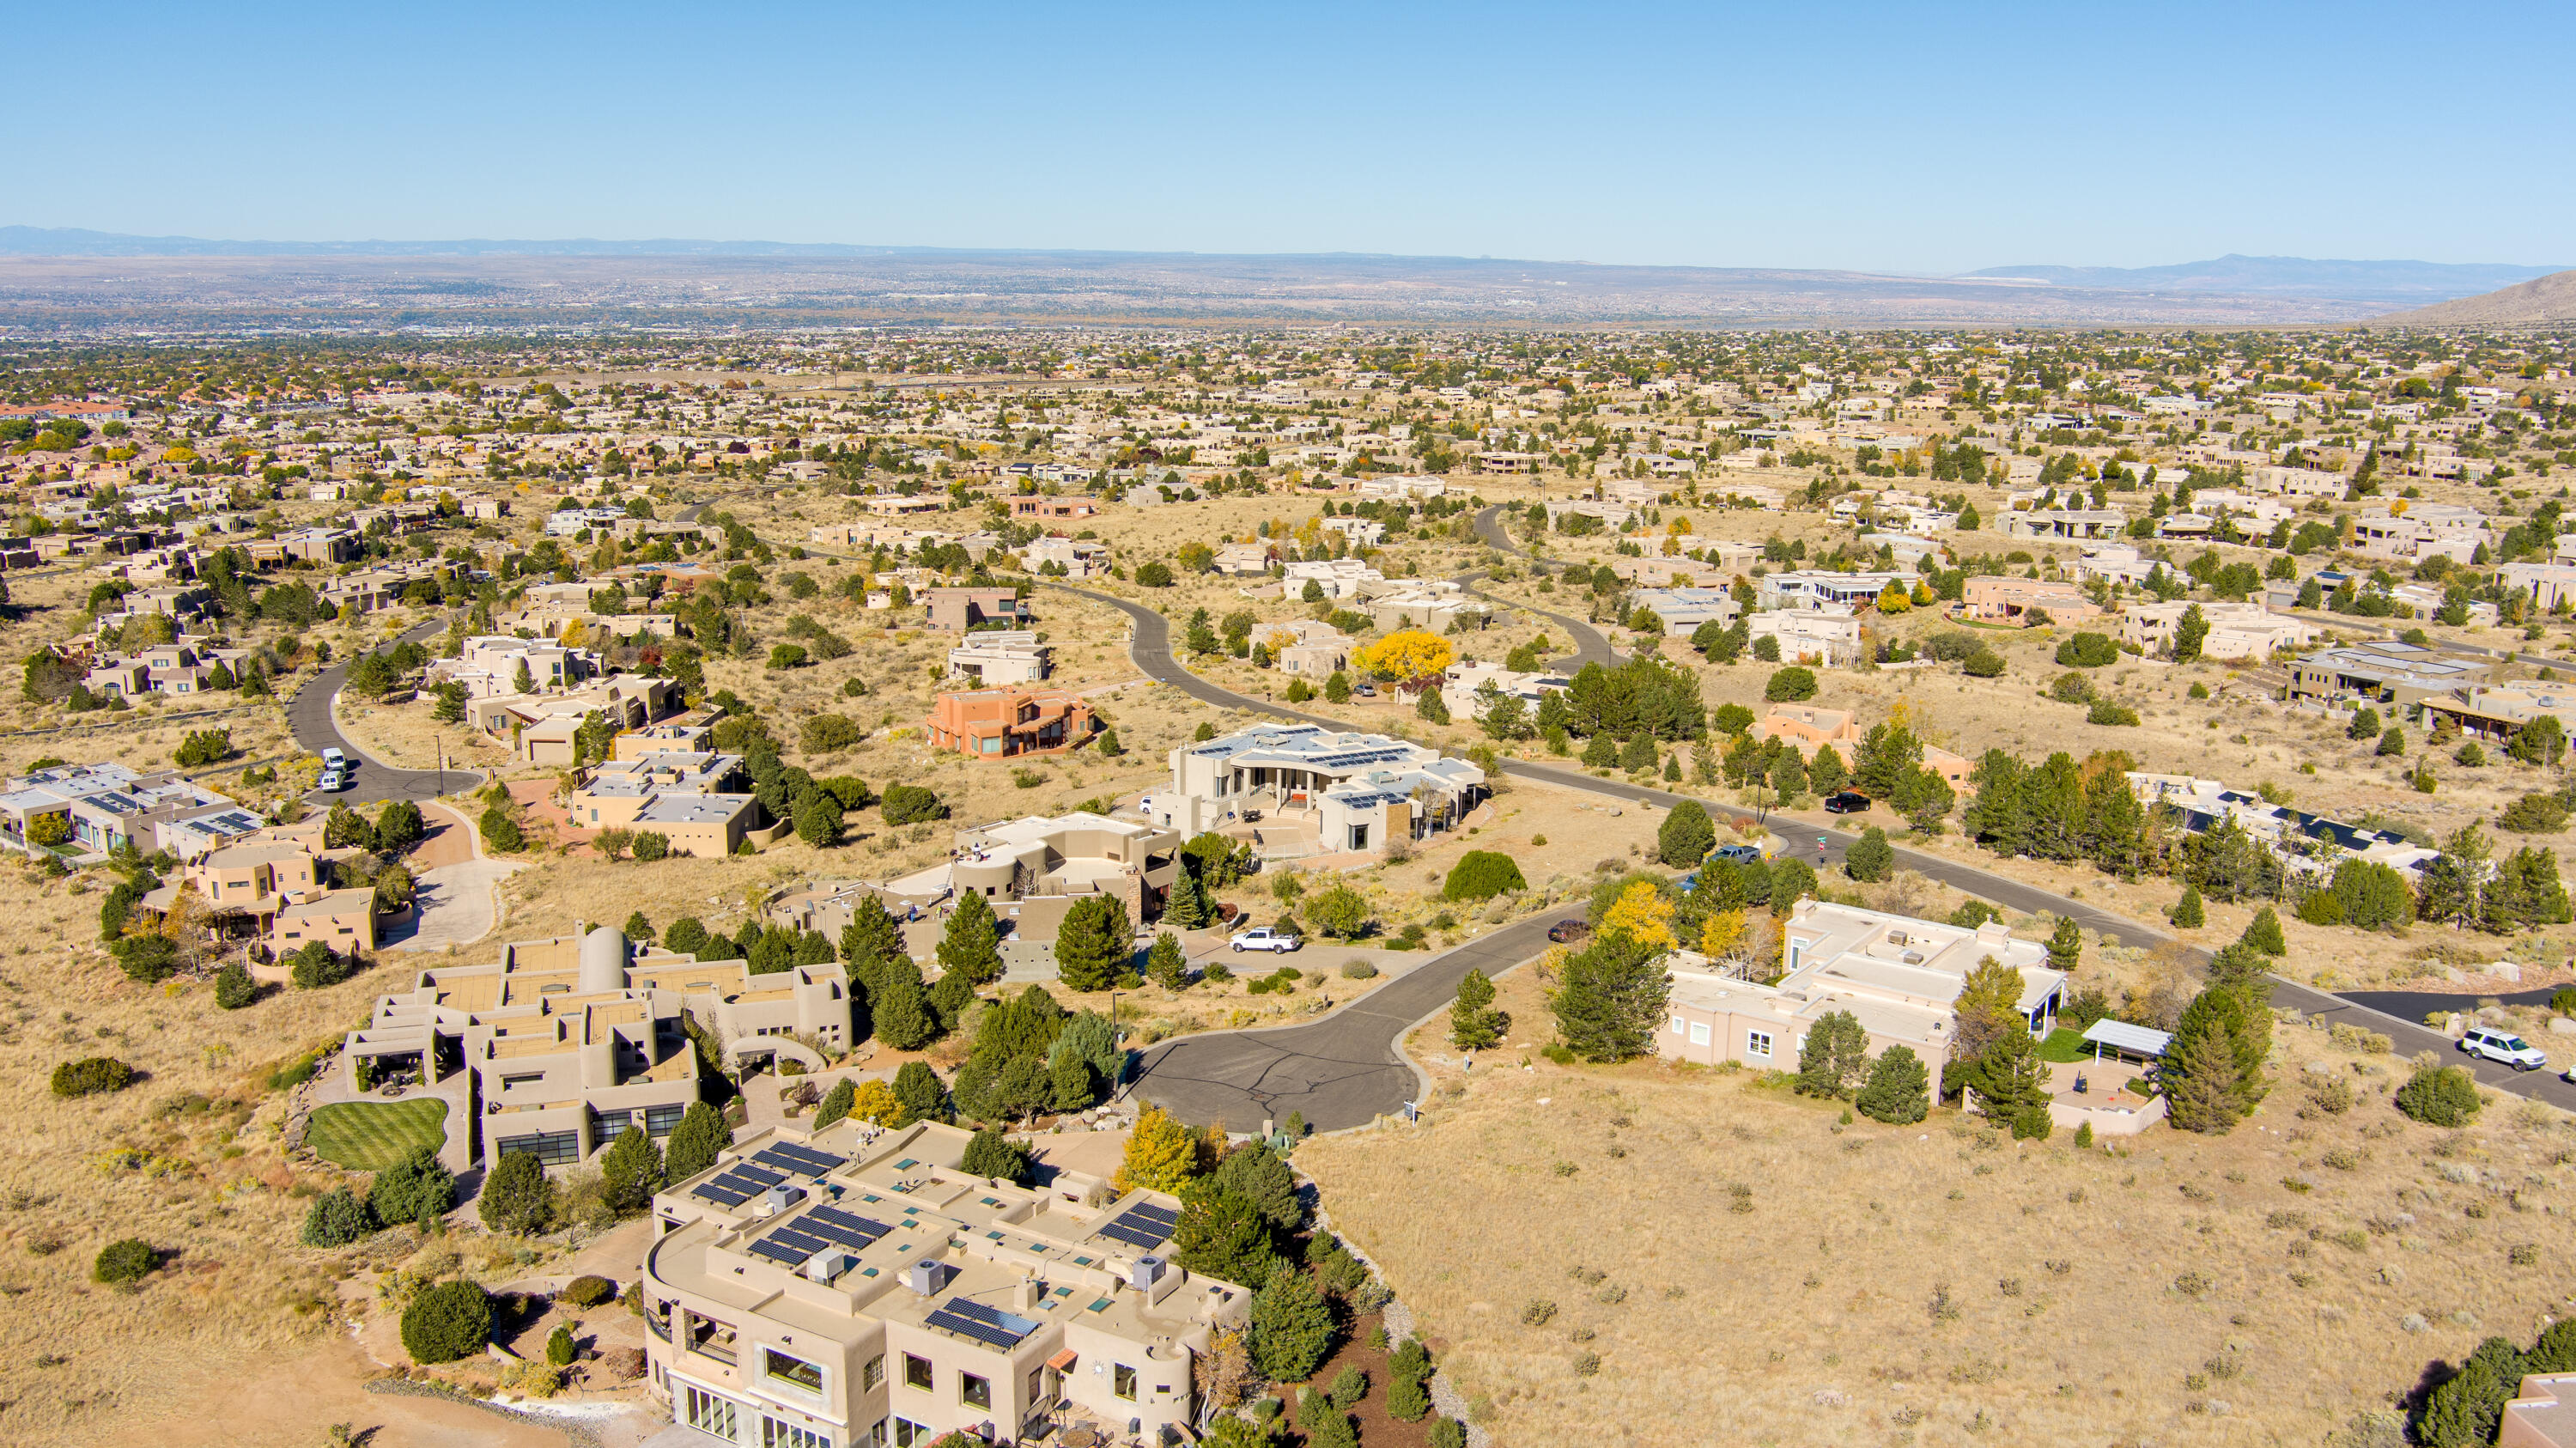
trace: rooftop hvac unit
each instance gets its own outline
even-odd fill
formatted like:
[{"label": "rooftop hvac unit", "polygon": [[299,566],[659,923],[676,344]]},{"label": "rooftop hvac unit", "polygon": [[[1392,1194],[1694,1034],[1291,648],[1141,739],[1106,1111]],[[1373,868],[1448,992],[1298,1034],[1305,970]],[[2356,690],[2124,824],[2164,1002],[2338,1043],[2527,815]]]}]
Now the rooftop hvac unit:
[{"label": "rooftop hvac unit", "polygon": [[810,1281],[828,1284],[852,1265],[854,1259],[847,1252],[837,1249],[827,1249],[816,1253],[804,1264],[803,1273]]},{"label": "rooftop hvac unit", "polygon": [[1165,1260],[1156,1255],[1148,1254],[1139,1257],[1132,1268],[1130,1275],[1130,1285],[1149,1294],[1167,1271]]},{"label": "rooftop hvac unit", "polygon": [[920,1260],[907,1265],[903,1274],[905,1285],[916,1294],[926,1297],[934,1295],[940,1290],[945,1280],[945,1264],[934,1260]]}]

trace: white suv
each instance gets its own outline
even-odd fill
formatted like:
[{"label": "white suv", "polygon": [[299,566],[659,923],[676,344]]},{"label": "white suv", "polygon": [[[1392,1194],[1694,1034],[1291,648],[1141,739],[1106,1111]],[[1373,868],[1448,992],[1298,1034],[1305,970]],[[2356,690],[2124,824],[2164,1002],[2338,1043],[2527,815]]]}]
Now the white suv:
[{"label": "white suv", "polygon": [[1257,927],[1234,935],[1229,939],[1232,951],[1258,950],[1279,953],[1295,952],[1303,942],[1293,931],[1277,927]]},{"label": "white suv", "polygon": [[2548,1063],[2546,1054],[2507,1031],[2484,1028],[2472,1028],[2465,1033],[2458,1045],[2458,1050],[2507,1065],[2518,1071],[2544,1069]]}]

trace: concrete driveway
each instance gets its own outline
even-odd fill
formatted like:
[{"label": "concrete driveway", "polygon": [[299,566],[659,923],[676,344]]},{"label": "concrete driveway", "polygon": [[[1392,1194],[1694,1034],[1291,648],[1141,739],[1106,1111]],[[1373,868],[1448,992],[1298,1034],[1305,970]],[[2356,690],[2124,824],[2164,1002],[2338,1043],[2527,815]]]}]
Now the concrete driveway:
[{"label": "concrete driveway", "polygon": [[432,824],[432,832],[415,853],[415,859],[442,863],[426,863],[416,870],[417,912],[409,934],[384,941],[384,948],[411,951],[438,951],[471,945],[491,934],[498,922],[498,884],[525,864],[485,857],[471,821],[461,811],[439,802],[423,803],[424,818]]}]

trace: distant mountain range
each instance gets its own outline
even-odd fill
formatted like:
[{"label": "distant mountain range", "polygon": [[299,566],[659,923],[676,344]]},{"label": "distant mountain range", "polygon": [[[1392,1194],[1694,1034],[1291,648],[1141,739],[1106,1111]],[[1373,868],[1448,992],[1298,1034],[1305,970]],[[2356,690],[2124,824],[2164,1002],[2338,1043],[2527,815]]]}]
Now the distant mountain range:
[{"label": "distant mountain range", "polygon": [[1989,268],[1964,274],[1970,278],[2003,281],[2028,281],[2059,287],[2172,294],[2303,296],[2416,303],[2467,296],[2528,281],[2564,268],[2477,263],[2451,264],[2404,260],[2366,261],[2228,255],[2213,260],[2147,268],[2074,267],[2042,265]]},{"label": "distant mountain range", "polygon": [[2238,257],[2157,268],[2000,267],[1952,277],[1864,271],[1621,265],[1348,253],[1281,255],[933,248],[678,239],[281,242],[144,236],[0,225],[0,309],[16,327],[59,333],[270,326],[835,325],[887,320],[1200,323],[1292,320],[1359,324],[1831,326],[2221,326],[2343,324],[2513,286],[2558,270],[2546,267]]},{"label": "distant mountain range", "polygon": [[2452,300],[2376,319],[2376,325],[2415,327],[2528,326],[2576,321],[2576,270],[2566,270],[2481,295]]}]

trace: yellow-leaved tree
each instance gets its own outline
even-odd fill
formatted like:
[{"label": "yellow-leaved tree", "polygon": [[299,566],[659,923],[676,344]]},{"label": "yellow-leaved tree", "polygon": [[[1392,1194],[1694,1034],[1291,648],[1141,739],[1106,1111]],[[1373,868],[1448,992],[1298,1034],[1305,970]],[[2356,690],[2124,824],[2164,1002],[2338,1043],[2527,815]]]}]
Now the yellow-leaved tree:
[{"label": "yellow-leaved tree", "polygon": [[1732,958],[1742,950],[1747,937],[1746,914],[1742,907],[1713,913],[1706,921],[1700,946],[1701,952],[1714,959]]},{"label": "yellow-leaved tree", "polygon": [[1641,946],[1671,948],[1679,944],[1671,927],[1676,907],[1652,883],[1640,881],[1625,888],[1604,914],[1600,926],[1602,934],[1623,933]]},{"label": "yellow-leaved tree", "polygon": [[1406,629],[1388,635],[1355,651],[1352,658],[1359,666],[1379,674],[1399,679],[1418,678],[1445,670],[1455,658],[1454,648],[1441,636],[1419,629]]},{"label": "yellow-leaved tree", "polygon": [[857,1085],[849,1116],[880,1126],[889,1126],[902,1119],[905,1110],[889,1084],[881,1080],[872,1080]]},{"label": "yellow-leaved tree", "polygon": [[1113,1185],[1121,1192],[1142,1189],[1175,1193],[1193,1178],[1198,1167],[1199,1141],[1187,1126],[1157,1106],[1145,1108],[1132,1132]]}]

